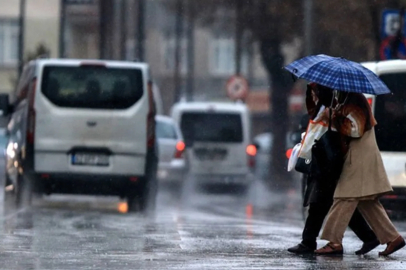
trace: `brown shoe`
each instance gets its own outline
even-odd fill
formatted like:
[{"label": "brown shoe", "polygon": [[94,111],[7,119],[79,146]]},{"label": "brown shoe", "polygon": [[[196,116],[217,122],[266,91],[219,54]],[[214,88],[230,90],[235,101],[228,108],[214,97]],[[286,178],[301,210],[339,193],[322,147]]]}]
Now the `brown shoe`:
[{"label": "brown shoe", "polygon": [[337,246],[336,247],[333,243],[329,242],[328,244],[321,248],[315,251],[315,254],[320,255],[342,255],[343,253],[343,247],[341,244]]},{"label": "brown shoe", "polygon": [[387,256],[391,254],[404,247],[405,245],[405,241],[403,237],[399,235],[396,239],[388,243],[386,248],[383,252],[379,252],[379,255],[382,256]]}]

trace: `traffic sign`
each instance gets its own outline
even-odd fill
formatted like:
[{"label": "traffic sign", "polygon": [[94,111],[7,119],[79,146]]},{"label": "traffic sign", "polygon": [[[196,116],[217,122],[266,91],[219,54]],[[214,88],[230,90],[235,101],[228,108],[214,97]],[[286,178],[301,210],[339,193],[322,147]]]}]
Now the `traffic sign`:
[{"label": "traffic sign", "polygon": [[[406,39],[403,37],[406,32],[406,15],[404,10],[394,9],[386,9],[382,12],[381,31],[381,44],[379,50],[380,58],[381,60],[394,59],[406,59]],[[401,36],[398,36],[399,29]],[[402,13],[403,19],[400,18]],[[396,41],[399,44],[395,44]]]},{"label": "traffic sign", "polygon": [[[382,12],[381,27],[381,38],[382,40],[386,38],[391,36],[395,36],[400,26],[400,10],[396,9],[386,9]],[[402,27],[403,33],[406,33],[406,13],[404,16],[403,25]]]},{"label": "traffic sign", "polygon": [[226,84],[226,91],[229,98],[233,100],[245,99],[247,97],[249,90],[248,81],[242,76],[236,75],[229,78]]},{"label": "traffic sign", "polygon": [[393,48],[392,47],[395,37],[388,37],[382,41],[379,52],[381,61],[382,60],[395,59],[406,59],[406,38],[402,38],[401,43],[400,41],[398,45],[395,52],[392,52]]}]

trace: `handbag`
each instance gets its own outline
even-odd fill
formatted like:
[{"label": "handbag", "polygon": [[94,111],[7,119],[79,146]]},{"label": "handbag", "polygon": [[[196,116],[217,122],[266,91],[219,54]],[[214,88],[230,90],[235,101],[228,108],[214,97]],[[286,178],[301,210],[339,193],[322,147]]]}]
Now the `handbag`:
[{"label": "handbag", "polygon": [[299,153],[301,147],[301,143],[297,143],[293,148],[291,154],[289,158],[287,169],[287,171],[291,171],[296,165],[298,157],[298,153]]},{"label": "handbag", "polygon": [[[299,157],[302,158],[311,160],[311,150],[315,140],[320,138],[327,130],[328,126],[319,119],[318,115],[314,120],[310,120],[307,127],[304,138],[302,140],[302,146],[300,150]],[[320,112],[321,112],[325,109],[324,105],[320,108]]]},{"label": "handbag", "polygon": [[[322,121],[318,120],[318,115],[314,120],[310,120],[307,127],[306,133],[302,141],[302,145],[300,149],[295,167],[295,170],[301,173],[308,174],[311,172],[312,149],[314,142],[318,139],[327,131],[328,127]],[[324,111],[324,106],[320,107],[320,112]]]},{"label": "handbag", "polygon": [[321,139],[316,140],[312,148],[312,158],[315,159],[320,173],[325,176],[331,177],[336,180],[338,179],[341,173],[344,161],[344,156],[342,151],[341,142],[341,133],[331,130],[331,121],[332,111],[331,106],[329,112],[330,117],[329,121],[328,130],[319,138]]},{"label": "handbag", "polygon": [[304,158],[298,157],[295,167],[295,170],[301,173],[308,174],[310,173],[311,164],[311,160],[310,159],[306,159]]}]

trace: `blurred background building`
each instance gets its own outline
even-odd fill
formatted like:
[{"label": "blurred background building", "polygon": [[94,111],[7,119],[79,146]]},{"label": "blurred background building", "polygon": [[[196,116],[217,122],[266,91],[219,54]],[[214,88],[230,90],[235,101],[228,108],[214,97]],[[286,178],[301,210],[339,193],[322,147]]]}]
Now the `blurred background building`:
[{"label": "blurred background building", "polygon": [[[287,98],[272,94],[272,83],[279,77],[266,62],[272,63],[273,59],[265,59],[269,48],[269,55],[283,53],[283,64],[309,53],[324,53],[346,57],[356,61],[375,60],[379,58],[381,12],[386,8],[399,8],[406,4],[403,0],[356,1],[345,0],[347,4],[338,5],[331,2],[312,0],[295,1],[291,0],[270,2],[265,0],[252,0],[248,1],[232,0],[206,1],[169,0],[0,0],[0,92],[10,92],[14,87],[22,63],[45,51],[50,57],[137,60],[146,61],[151,65],[152,75],[162,94],[164,110],[167,114],[173,102],[182,97],[197,100],[228,100],[225,89],[226,81],[233,75],[238,73],[248,79],[250,91],[246,101],[252,111],[254,120],[254,135],[268,129],[269,117],[272,113],[272,107],[287,102],[289,113],[293,118],[303,112],[303,88],[300,84],[292,87]],[[279,52],[272,51],[272,44],[277,44]],[[242,12],[238,12],[238,5],[243,5]],[[252,20],[257,20],[259,24],[253,24]]]},{"label": "blurred background building", "polygon": [[[236,72],[236,59],[235,24],[230,24],[230,20],[236,20],[236,14],[223,9],[213,15],[215,27],[206,27],[189,16],[187,2],[183,3],[181,17],[166,0],[26,0],[18,1],[0,0],[0,92],[10,92],[14,87],[18,74],[18,65],[20,56],[25,61],[42,45],[49,53],[49,57],[131,60],[147,61],[151,66],[153,78],[161,90],[165,112],[168,112],[175,98],[185,97],[187,93],[195,100],[222,100],[227,99],[225,88],[226,81]],[[269,106],[269,79],[262,65],[258,45],[249,36],[244,34],[240,60],[240,72],[249,82],[251,91],[247,101],[253,112],[254,118],[265,120],[268,116]],[[19,41],[20,22],[22,26],[22,42]],[[257,133],[264,130],[266,125],[259,125]],[[21,44],[22,52],[18,51]]]},{"label": "blurred background building", "polygon": [[[60,2],[49,0],[33,0],[25,2],[25,10],[26,8],[24,27],[22,35],[23,39],[23,51],[25,56],[29,51],[34,51],[39,44],[44,44],[49,50],[52,57],[58,57],[59,36],[60,30],[59,26],[60,16]],[[20,42],[19,42],[20,20],[20,1],[16,1],[0,0],[0,88],[0,92],[9,92],[13,90],[18,76],[19,52]]]}]

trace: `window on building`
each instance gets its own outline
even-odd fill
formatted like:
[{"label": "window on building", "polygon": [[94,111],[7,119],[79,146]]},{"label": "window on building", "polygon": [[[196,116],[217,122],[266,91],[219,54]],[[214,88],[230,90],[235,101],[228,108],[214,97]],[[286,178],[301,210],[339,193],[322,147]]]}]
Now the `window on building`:
[{"label": "window on building", "polygon": [[[225,38],[216,38],[212,39],[210,46],[210,71],[212,74],[225,75],[231,75],[235,73],[236,64],[235,59],[235,39],[231,38]],[[248,67],[248,56],[246,52],[243,52],[241,56],[241,72],[246,74]]]},{"label": "window on building", "polygon": [[[167,71],[175,71],[176,51],[176,39],[174,38],[168,38],[170,39],[165,39],[163,43],[163,57],[162,57],[164,64],[163,62],[164,70]],[[185,74],[187,73],[187,39],[183,38],[180,43],[180,53],[181,57],[180,62],[180,73]]]},{"label": "window on building", "polygon": [[0,21],[0,65],[16,64],[18,61],[18,30],[19,30],[17,21]]}]

